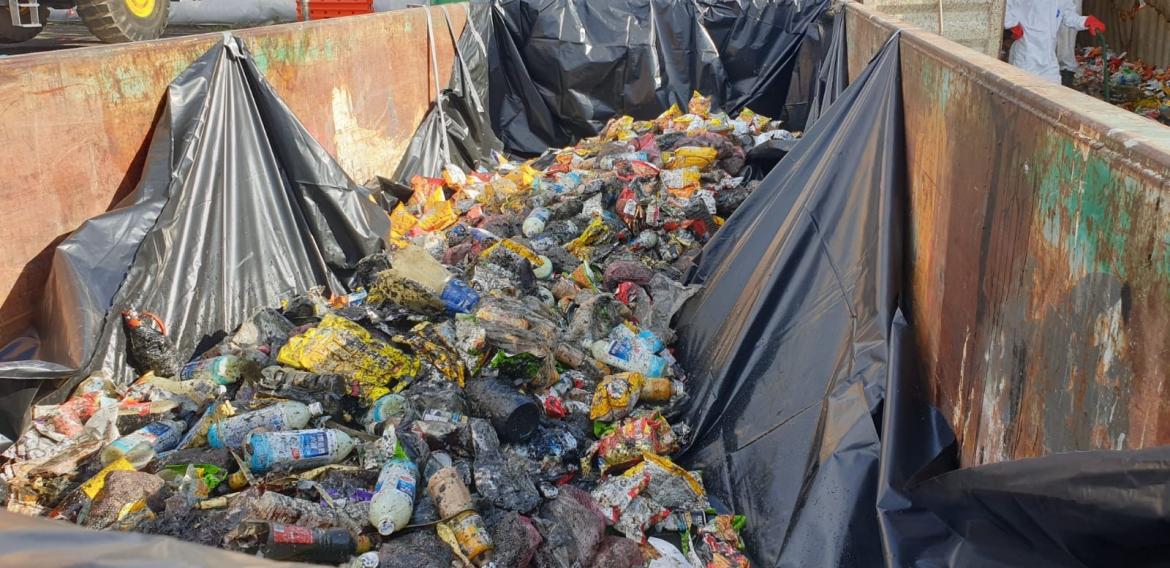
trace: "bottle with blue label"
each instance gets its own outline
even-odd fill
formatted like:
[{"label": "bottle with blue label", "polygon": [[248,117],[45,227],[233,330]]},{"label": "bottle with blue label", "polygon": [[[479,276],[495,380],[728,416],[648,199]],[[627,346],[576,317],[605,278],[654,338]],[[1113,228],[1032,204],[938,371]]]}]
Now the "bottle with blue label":
[{"label": "bottle with blue label", "polygon": [[210,426],[207,435],[209,445],[213,448],[236,448],[241,447],[249,434],[257,430],[277,432],[304,428],[310,419],[323,413],[320,403],[305,404],[294,401],[281,401],[263,408],[229,417]]},{"label": "bottle with blue label", "polygon": [[594,342],[591,347],[592,355],[598,360],[626,371],[641,373],[647,377],[663,377],[668,372],[666,361],[649,350],[638,341],[623,338],[621,339],[605,339]]},{"label": "bottle with blue label", "polygon": [[400,444],[396,444],[395,454],[386,462],[381,471],[375,489],[375,493],[370,502],[369,517],[371,523],[381,535],[387,536],[403,529],[409,522],[412,514],[417,481],[419,474],[417,467],[404,452]]},{"label": "bottle with blue label", "polygon": [[460,313],[469,313],[478,305],[480,298],[479,294],[465,282],[455,278],[451,278],[445,285],[441,294],[440,298],[447,312],[451,314]]},{"label": "bottle with blue label", "polygon": [[339,462],[347,457],[354,447],[354,440],[344,432],[333,429],[307,429],[278,432],[253,432],[247,438],[245,449],[248,455],[249,470],[253,473],[265,473],[276,469],[287,470],[303,470]]},{"label": "bottle with blue label", "polygon": [[551,216],[550,210],[544,207],[535,207],[526,217],[522,225],[522,231],[525,236],[531,238],[543,232]]},{"label": "bottle with blue label", "polygon": [[158,453],[172,449],[177,446],[186,427],[184,422],[173,420],[162,420],[147,425],[140,429],[128,435],[111,442],[101,453],[101,459],[103,466],[112,463],[120,458],[124,458],[128,461],[137,469],[141,469],[151,462]]},{"label": "bottle with blue label", "polygon": [[613,339],[628,339],[639,343],[643,347],[653,353],[657,353],[661,351],[665,348],[665,344],[656,334],[649,330],[639,330],[626,323],[622,323],[614,327],[610,334]]},{"label": "bottle with blue label", "polygon": [[227,385],[235,383],[243,376],[258,377],[260,370],[259,365],[248,359],[229,354],[221,356],[197,360],[184,365],[178,373],[179,380],[184,381],[203,379],[211,380],[221,385]]},{"label": "bottle with blue label", "polygon": [[456,278],[440,263],[433,258],[422,248],[411,245],[395,251],[391,257],[391,267],[379,273],[376,281],[370,290],[370,300],[376,302],[390,301],[405,307],[422,311],[438,309],[453,313],[467,313],[477,305],[480,299],[478,293],[464,282]]}]

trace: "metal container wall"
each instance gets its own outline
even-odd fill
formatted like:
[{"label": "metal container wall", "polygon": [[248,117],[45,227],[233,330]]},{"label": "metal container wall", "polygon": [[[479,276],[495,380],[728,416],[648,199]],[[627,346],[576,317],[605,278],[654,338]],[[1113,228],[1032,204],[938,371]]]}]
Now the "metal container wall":
[{"label": "metal container wall", "polygon": [[994,57],[999,55],[1003,30],[1005,0],[861,0],[868,6],[872,6],[884,14],[895,16],[907,23],[938,33],[955,42]]},{"label": "metal container wall", "polygon": [[[217,40],[219,33],[149,42],[14,56],[0,61],[0,143],[1,201],[6,209],[0,236],[0,346],[27,328],[48,272],[53,251],[59,241],[87,219],[107,210],[136,185],[149,143],[147,137],[169,82]],[[402,11],[238,31],[269,80],[312,134],[360,184],[377,173],[391,174],[435,95],[427,44],[427,17],[420,8]],[[453,51],[442,9],[433,8],[441,84],[449,78]],[[464,5],[448,6],[457,37],[465,23]]]},{"label": "metal container wall", "polygon": [[1106,39],[1111,48],[1120,51],[1125,51],[1133,56],[1162,67],[1170,66],[1170,0],[1145,0],[1145,6],[1135,11],[1137,0],[1084,0],[1084,14],[1094,14],[1105,23],[1107,28]]},{"label": "metal container wall", "polygon": [[[910,186],[911,313],[933,401],[949,418],[960,440],[963,465],[975,465],[1073,450],[1139,448],[1170,443],[1170,376],[1166,354],[1170,346],[1170,128],[1034,76],[918,29],[904,29],[901,42]],[[847,22],[850,72],[855,76],[899,23],[862,6],[851,3]]]}]

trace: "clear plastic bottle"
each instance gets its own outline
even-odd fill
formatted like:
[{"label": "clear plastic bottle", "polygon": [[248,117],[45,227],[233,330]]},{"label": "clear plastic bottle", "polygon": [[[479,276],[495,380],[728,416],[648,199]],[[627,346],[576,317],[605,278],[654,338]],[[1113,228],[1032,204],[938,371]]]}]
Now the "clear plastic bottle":
[{"label": "clear plastic bottle", "polygon": [[185,365],[180,369],[177,378],[182,381],[187,381],[195,379],[208,379],[222,385],[234,384],[241,378],[246,376],[257,377],[261,368],[255,362],[245,358],[230,354],[193,361]]},{"label": "clear plastic bottle", "polygon": [[400,419],[406,414],[409,404],[407,400],[402,395],[391,393],[380,398],[373,403],[361,422],[368,432],[373,432],[377,426],[396,417]]},{"label": "clear plastic bottle", "polygon": [[282,401],[260,409],[236,415],[211,425],[207,433],[209,445],[214,448],[237,448],[242,446],[249,433],[261,429],[272,431],[294,430],[304,428],[312,418],[323,413],[320,403],[307,405],[297,401]]},{"label": "clear plastic bottle", "polygon": [[606,339],[597,341],[592,344],[591,351],[594,357],[598,360],[626,371],[637,372],[651,378],[664,377],[668,369],[664,359],[654,354],[638,342],[628,339],[622,339],[610,340]]},{"label": "clear plastic bottle", "polygon": [[396,450],[395,455],[385,463],[380,473],[370,505],[369,520],[382,536],[387,536],[405,527],[409,522],[413,509],[416,485],[419,473],[417,466],[407,457],[399,444]]},{"label": "clear plastic bottle", "polygon": [[613,339],[626,339],[634,341],[652,353],[657,353],[665,348],[665,344],[656,334],[649,330],[638,330],[627,324],[622,323],[614,327],[610,334]]},{"label": "clear plastic bottle", "polygon": [[527,237],[531,238],[543,232],[547,223],[551,217],[551,211],[544,207],[536,207],[530,211],[522,225],[523,234]]},{"label": "clear plastic bottle", "polygon": [[101,454],[101,459],[103,466],[110,464],[123,457],[137,469],[141,469],[153,460],[157,453],[174,448],[179,442],[186,427],[185,423],[174,420],[163,420],[149,424],[130,434],[114,441],[104,448]]},{"label": "clear plastic bottle", "polygon": [[253,432],[247,438],[245,449],[249,457],[249,469],[254,473],[263,473],[276,469],[302,470],[338,462],[344,459],[354,448],[354,440],[344,432],[333,429],[307,429],[278,432]]}]

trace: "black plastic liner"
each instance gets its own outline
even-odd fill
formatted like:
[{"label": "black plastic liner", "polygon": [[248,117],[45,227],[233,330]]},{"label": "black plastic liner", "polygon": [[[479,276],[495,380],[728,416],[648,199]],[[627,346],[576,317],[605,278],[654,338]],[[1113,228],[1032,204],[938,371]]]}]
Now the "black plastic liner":
[{"label": "black plastic liner", "polygon": [[140,185],[113,210],[88,221],[58,246],[38,316],[39,345],[27,340],[5,349],[22,358],[0,364],[6,401],[0,408],[0,431],[14,440],[22,426],[29,404],[45,378],[70,377],[43,400],[46,405],[63,399],[78,381],[97,369],[127,369],[120,313],[130,307],[156,313],[166,322],[182,356],[188,357],[213,334],[233,328],[253,312],[317,285],[341,293],[358,260],[383,248],[389,225],[388,215],[370,199],[369,191],[354,184],[326,151],[318,145],[264,79],[242,45],[229,36],[182,73],[168,88],[163,114],[155,128]]},{"label": "black plastic liner", "polygon": [[856,81],[841,93],[798,144],[706,246],[691,279],[706,286],[679,316],[679,351],[690,374],[692,400],[687,414],[696,436],[679,463],[704,471],[704,482],[716,502],[749,518],[745,538],[750,558],[759,566],[1160,566],[1170,565],[1170,449],[1080,452],[959,469],[955,437],[944,416],[927,403],[908,324],[899,306],[904,275],[905,151],[897,33]]},{"label": "black plastic liner", "polygon": [[900,291],[905,165],[898,43],[895,39],[760,185],[705,247],[691,281],[705,285],[679,316],[679,352],[689,375],[691,398],[686,417],[696,433],[683,464],[701,469],[711,493],[750,521],[745,537],[754,561],[762,565],[832,566],[879,558],[881,547],[873,505],[877,496],[880,406],[885,389],[889,335]]},{"label": "black plastic liner", "polygon": [[[491,125],[510,152],[535,155],[550,147],[563,147],[582,137],[595,135],[608,119],[622,115],[653,117],[677,102],[684,107],[694,90],[713,98],[713,107],[734,113],[746,106],[760,113],[783,119],[786,99],[800,47],[813,23],[826,11],[830,0],[783,2],[764,0],[609,0],[600,2],[573,0],[495,0],[489,63]],[[789,125],[795,131],[803,127],[803,122]]]},{"label": "black plastic liner", "polygon": [[[828,1],[780,2],[765,0],[614,0],[586,2],[579,0],[495,0],[468,4],[467,28],[456,43],[456,57],[449,86],[421,122],[393,179],[404,185],[415,175],[438,176],[446,162],[468,169],[491,163],[491,151],[503,149],[513,154],[532,155],[597,134],[609,119],[621,115],[653,117],[675,104],[685,107],[695,90],[712,98],[714,108],[733,113],[748,107],[761,114],[784,120],[788,130],[802,130],[814,99],[818,64],[835,45],[829,30]],[[777,145],[763,161],[772,165],[789,149]]]},{"label": "black plastic liner", "polygon": [[[446,26],[455,46],[455,59],[447,87],[441,91],[438,102],[432,106],[417,129],[393,177],[394,181],[408,185],[411,178],[417,175],[438,177],[445,165],[454,164],[469,172],[480,166],[491,166],[492,150],[503,151],[502,145],[491,128],[486,91],[488,83],[488,44],[493,34],[490,6],[485,3],[468,4],[468,13],[464,31],[456,41],[448,12],[443,8]],[[433,40],[433,24],[428,31],[428,39]]]}]

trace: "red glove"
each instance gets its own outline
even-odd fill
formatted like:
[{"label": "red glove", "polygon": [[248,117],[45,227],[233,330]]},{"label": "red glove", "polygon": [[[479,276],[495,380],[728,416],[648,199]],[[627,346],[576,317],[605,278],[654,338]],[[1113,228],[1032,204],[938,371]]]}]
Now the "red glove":
[{"label": "red glove", "polygon": [[1010,29],[1013,40],[1019,41],[1024,35],[1024,29],[1021,24],[1018,24]]},{"label": "red glove", "polygon": [[1090,15],[1086,17],[1085,25],[1090,34],[1095,37],[1099,33],[1103,33],[1106,29],[1104,23],[1094,16]]}]

